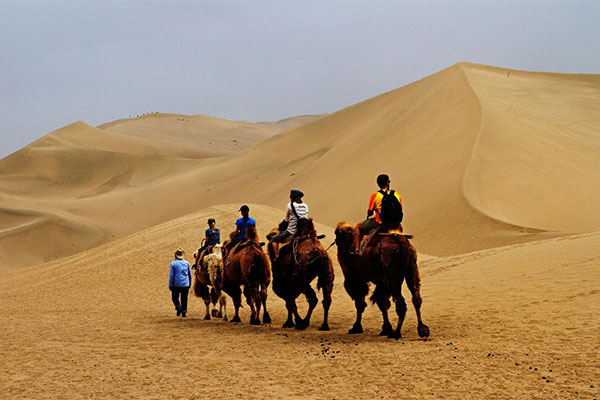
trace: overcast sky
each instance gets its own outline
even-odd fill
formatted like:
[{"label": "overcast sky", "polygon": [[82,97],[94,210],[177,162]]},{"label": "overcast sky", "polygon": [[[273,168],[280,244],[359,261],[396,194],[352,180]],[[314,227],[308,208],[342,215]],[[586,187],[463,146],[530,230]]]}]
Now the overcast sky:
[{"label": "overcast sky", "polygon": [[47,133],[80,119],[93,125],[153,111],[187,114],[202,114],[234,120],[264,121],[299,115],[332,112],[422,78],[461,61],[536,71],[584,73],[600,73],[600,1],[578,2],[519,1],[417,2],[336,1],[288,2],[245,1],[191,2],[116,2],[0,1],[0,157],[6,156]]}]

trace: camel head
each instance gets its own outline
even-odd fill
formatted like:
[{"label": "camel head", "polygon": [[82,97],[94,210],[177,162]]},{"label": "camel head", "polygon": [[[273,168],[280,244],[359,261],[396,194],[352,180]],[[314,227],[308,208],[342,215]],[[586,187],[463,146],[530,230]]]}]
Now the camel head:
[{"label": "camel head", "polygon": [[222,246],[221,244],[217,244],[208,248],[209,250],[207,251],[211,254],[214,253],[218,253],[220,258],[221,256],[222,258]]},{"label": "camel head", "polygon": [[336,243],[338,247],[338,249],[342,251],[346,250],[350,248],[354,240],[355,231],[355,227],[347,222],[339,222],[335,230]]},{"label": "camel head", "polygon": [[266,237],[268,241],[272,241],[270,240],[276,235],[280,233],[280,230],[277,228],[273,228],[267,235]]}]

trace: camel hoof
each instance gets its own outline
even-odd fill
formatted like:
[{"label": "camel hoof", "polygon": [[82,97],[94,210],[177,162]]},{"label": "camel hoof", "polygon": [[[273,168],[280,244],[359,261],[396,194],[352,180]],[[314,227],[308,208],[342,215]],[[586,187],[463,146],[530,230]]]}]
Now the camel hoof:
[{"label": "camel hoof", "polygon": [[206,314],[204,318],[204,320],[210,320],[211,318],[209,314]]},{"label": "camel hoof", "polygon": [[282,328],[294,328],[295,326],[294,322],[290,321],[292,320],[287,320],[282,326]]},{"label": "camel hoof", "polygon": [[217,317],[218,311],[215,309],[214,308],[211,312],[212,317]]},{"label": "camel hoof", "polygon": [[230,322],[231,323],[240,323],[241,321],[242,320],[238,317],[234,317]]},{"label": "camel hoof", "polygon": [[348,334],[362,334],[363,332],[362,326],[360,325],[354,325],[348,332]]},{"label": "camel hoof", "polygon": [[428,326],[422,323],[418,325],[418,331],[419,337],[423,338],[425,337],[429,337],[430,333]]},{"label": "camel hoof", "polygon": [[380,331],[379,336],[388,336],[394,333],[393,329],[391,326],[387,325],[383,325],[382,328],[381,333]]},{"label": "camel hoof", "polygon": [[324,323],[317,329],[320,331],[329,331],[330,329],[328,325],[329,324]]},{"label": "camel hoof", "polygon": [[226,314],[223,318],[223,321],[228,321],[228,318]]},{"label": "camel hoof", "polygon": [[268,324],[270,324],[272,321],[270,315],[268,313],[264,313],[263,316],[263,323]]},{"label": "camel hoof", "polygon": [[392,333],[388,334],[387,338],[392,339],[398,340],[402,337],[400,332],[390,332]]},{"label": "camel hoof", "polygon": [[310,322],[305,320],[306,319],[301,319],[303,320],[296,321],[296,324],[295,329],[298,330],[303,330],[307,328],[309,326]]},{"label": "camel hoof", "polygon": [[251,320],[250,324],[253,325],[260,325],[260,319],[258,318]]}]

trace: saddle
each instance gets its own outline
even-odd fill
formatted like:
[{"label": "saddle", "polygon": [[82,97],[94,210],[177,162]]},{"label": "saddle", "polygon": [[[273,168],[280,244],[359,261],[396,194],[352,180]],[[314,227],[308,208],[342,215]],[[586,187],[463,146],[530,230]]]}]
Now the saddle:
[{"label": "saddle", "polygon": [[256,245],[260,247],[264,246],[266,244],[263,242],[258,242],[249,240],[245,240],[247,241],[238,242],[229,252],[226,260],[224,264],[224,267],[230,264],[233,255],[242,249],[251,246],[256,246]]},{"label": "saddle", "polygon": [[312,237],[313,237],[319,240],[325,238],[326,236],[325,234],[317,235],[318,236],[308,235],[296,236],[296,234],[295,234],[291,236],[286,240],[287,241],[281,243],[280,250],[289,245],[293,243],[295,245],[296,245],[301,242]]},{"label": "saddle", "polygon": [[365,236],[363,238],[359,245],[358,254],[362,255],[364,251],[375,235],[380,231],[381,227],[382,226],[378,226],[378,227],[372,230]]},{"label": "saddle", "polygon": [[382,224],[376,228],[372,230],[364,237],[359,245],[358,255],[362,255],[364,251],[369,244],[376,235],[383,236],[404,237],[408,239],[412,239],[414,235],[407,235],[403,233],[402,225],[400,225],[396,228],[392,229],[388,229],[382,232],[384,230]]}]

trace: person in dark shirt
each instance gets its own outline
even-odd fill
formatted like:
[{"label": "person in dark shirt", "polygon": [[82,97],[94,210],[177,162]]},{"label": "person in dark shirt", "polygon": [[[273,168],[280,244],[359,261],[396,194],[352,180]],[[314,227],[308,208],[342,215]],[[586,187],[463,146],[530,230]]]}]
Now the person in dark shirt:
[{"label": "person in dark shirt", "polygon": [[207,248],[211,248],[220,243],[220,230],[216,226],[216,222],[214,218],[208,218],[208,228],[205,232],[204,244],[198,249],[196,256],[196,265]]}]

